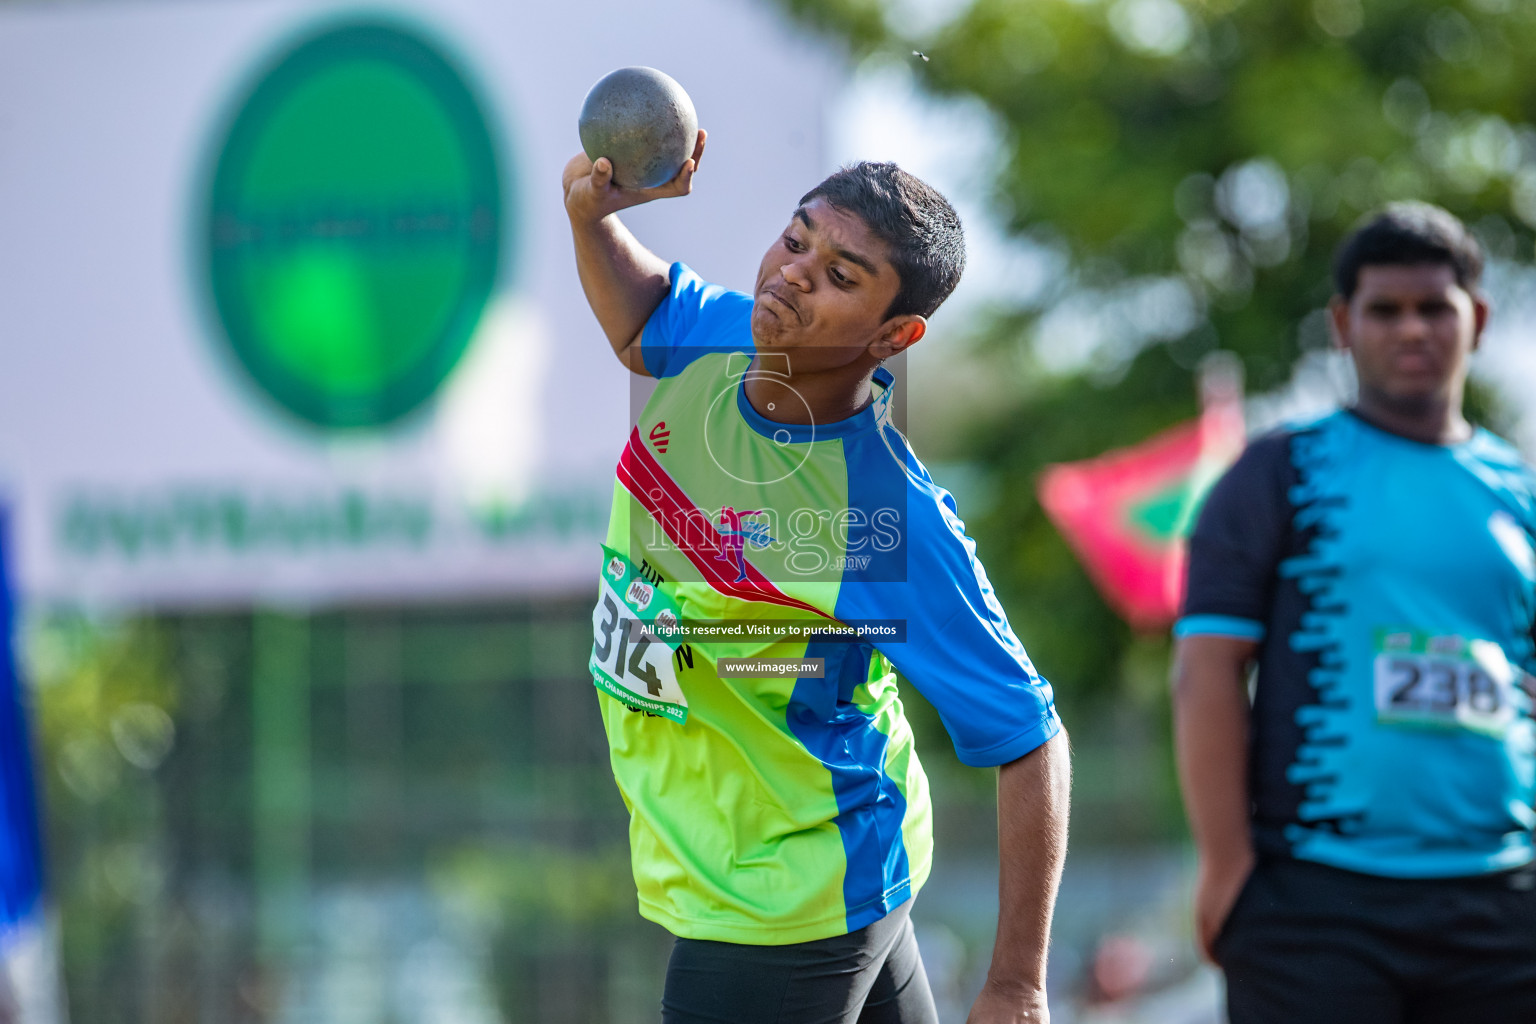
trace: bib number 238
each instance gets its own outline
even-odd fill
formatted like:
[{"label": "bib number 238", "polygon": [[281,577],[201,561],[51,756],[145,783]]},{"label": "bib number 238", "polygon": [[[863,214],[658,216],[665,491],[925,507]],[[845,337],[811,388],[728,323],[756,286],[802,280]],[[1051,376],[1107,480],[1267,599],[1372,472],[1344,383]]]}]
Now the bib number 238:
[{"label": "bib number 238", "polygon": [[1378,720],[1384,723],[1466,729],[1497,737],[1503,735],[1516,715],[1515,671],[1496,644],[1453,636],[1418,637],[1404,632],[1387,634],[1379,644],[1375,664],[1375,691]]},{"label": "bib number 238", "polygon": [[658,636],[657,625],[678,623],[677,609],[671,598],[645,579],[628,559],[606,546],[598,600],[593,613],[593,645],[588,663],[596,687],[634,709],[683,723],[688,717],[688,704],[676,676],[676,646]]}]

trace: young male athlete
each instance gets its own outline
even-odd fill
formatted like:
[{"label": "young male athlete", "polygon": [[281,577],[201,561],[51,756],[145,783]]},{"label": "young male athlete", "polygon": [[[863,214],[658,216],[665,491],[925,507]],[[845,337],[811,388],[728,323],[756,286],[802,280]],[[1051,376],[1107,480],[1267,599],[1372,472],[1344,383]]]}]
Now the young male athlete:
[{"label": "young male athlete", "polygon": [[861,164],[835,174],[806,195],[764,257],[750,295],[703,282],[683,263],[668,264],[642,247],[613,214],[630,205],[689,192],[704,135],[673,183],[643,192],[614,187],[608,159],[573,158],[564,171],[565,198],[585,294],[622,364],[659,380],[620,459],[590,656],[617,782],[631,815],[630,839],[641,913],[676,934],[662,1005],[666,1023],[934,1022],[935,1010],[907,914],[929,871],[932,849],[930,800],[895,683],[893,664],[934,703],[966,764],[999,766],[1001,913],[991,972],[970,1016],[973,1022],[1045,1021],[1045,948],[1066,838],[1068,755],[1048,684],[1036,674],[992,591],[948,494],[935,485],[890,421],[887,359],[915,343],[960,276],[965,254],[959,220],[940,194],[891,164]]},{"label": "young male athlete", "polygon": [[[1489,312],[1479,290],[1482,252],[1461,223],[1437,206],[1402,204],[1387,207],[1346,238],[1337,255],[1331,318],[1337,344],[1351,354],[1359,384],[1354,407],[1255,441],[1212,492],[1191,542],[1186,609],[1177,626],[1175,711],[1181,783],[1200,860],[1195,907],[1199,941],[1225,972],[1232,1023],[1536,1022],[1536,875],[1532,874],[1533,727],[1530,671],[1536,670],[1536,482],[1509,444],[1468,423],[1461,412],[1466,375]],[[1251,708],[1246,680],[1257,665]]]}]

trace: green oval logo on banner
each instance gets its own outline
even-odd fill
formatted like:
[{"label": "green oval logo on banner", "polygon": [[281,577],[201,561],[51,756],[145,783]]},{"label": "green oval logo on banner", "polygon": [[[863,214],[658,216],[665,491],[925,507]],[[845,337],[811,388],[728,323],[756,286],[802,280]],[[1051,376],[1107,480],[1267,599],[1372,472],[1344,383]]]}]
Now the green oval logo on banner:
[{"label": "green oval logo on banner", "polygon": [[480,106],[451,61],[423,39],[397,26],[370,22],[335,26],[290,48],[256,84],[233,120],[214,172],[206,239],[214,307],[237,359],[263,391],[296,416],[324,428],[365,428],[391,424],[420,406],[436,391],[466,349],[495,283],[501,239],[501,196],[495,148]]}]

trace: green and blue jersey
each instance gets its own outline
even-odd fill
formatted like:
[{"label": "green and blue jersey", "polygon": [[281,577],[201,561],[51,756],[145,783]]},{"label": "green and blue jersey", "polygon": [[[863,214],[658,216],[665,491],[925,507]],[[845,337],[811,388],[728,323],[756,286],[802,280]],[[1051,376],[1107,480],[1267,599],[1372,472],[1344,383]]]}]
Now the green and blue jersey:
[{"label": "green and blue jersey", "polygon": [[[1007,764],[1044,743],[1060,729],[1050,692],[1008,624],[949,494],[935,484],[890,419],[890,375],[877,370],[875,401],[849,420],[803,426],[765,418],[745,397],[750,374],[776,372],[767,359],[753,363],[749,296],[705,283],[683,264],[675,264],[669,294],[643,329],[641,356],[658,383],[620,457],[594,624],[593,667],[617,784],[631,813],[632,860],[642,914],[680,936],[754,944],[784,944],[834,936],[866,926],[912,896],[928,875],[932,853],[930,796],[895,680],[899,670],[938,710],[962,762],[973,765]],[[745,676],[721,666],[727,658],[793,659],[788,671]]]},{"label": "green and blue jersey", "polygon": [[1191,540],[1186,608],[1176,634],[1239,636],[1259,643],[1250,758],[1255,842],[1260,849],[1364,873],[1397,877],[1469,876],[1519,866],[1531,860],[1536,780],[1536,726],[1532,720],[1532,672],[1536,670],[1536,482],[1510,446],[1482,429],[1464,444],[1424,444],[1389,433],[1346,411],[1257,440],[1212,491]]}]

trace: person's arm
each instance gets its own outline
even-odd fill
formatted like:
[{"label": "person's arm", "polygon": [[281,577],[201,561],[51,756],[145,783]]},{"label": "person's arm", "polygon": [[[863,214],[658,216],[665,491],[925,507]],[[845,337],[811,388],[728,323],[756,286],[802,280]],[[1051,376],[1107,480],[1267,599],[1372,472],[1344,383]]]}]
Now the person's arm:
[{"label": "person's arm", "polygon": [[1255,862],[1250,827],[1250,798],[1248,772],[1250,709],[1246,683],[1248,670],[1259,645],[1250,639],[1213,635],[1191,635],[1178,641],[1175,656],[1173,703],[1177,765],[1181,789],[1198,857],[1195,916],[1199,948],[1214,963],[1212,945]]},{"label": "person's arm", "polygon": [[642,245],[616,215],[621,210],[660,198],[687,195],[704,149],[706,133],[700,129],[692,158],[686,161],[672,181],[652,189],[622,189],[612,182],[612,165],[605,156],[594,162],[580,152],[567,163],[563,175],[565,205],[572,228],[578,273],[587,299],[619,360],[635,374],[648,375],[641,357],[639,339],[646,322],[669,292],[669,264]]},{"label": "person's arm", "polygon": [[1000,767],[998,783],[1000,904],[997,936],[986,982],[971,1010],[968,1024],[1040,1024],[1049,1020],[1046,999],[1046,969],[1051,921],[1066,851],[1070,796],[1070,757],[1066,732],[1062,731],[1027,755]]}]

